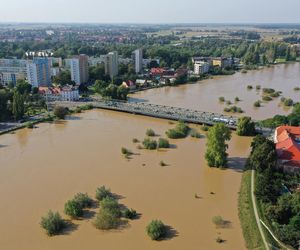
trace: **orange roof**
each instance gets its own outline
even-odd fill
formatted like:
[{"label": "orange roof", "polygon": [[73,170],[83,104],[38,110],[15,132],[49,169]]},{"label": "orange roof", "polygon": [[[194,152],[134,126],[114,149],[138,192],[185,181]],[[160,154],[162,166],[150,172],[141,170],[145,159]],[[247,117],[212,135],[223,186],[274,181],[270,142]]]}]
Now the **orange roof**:
[{"label": "orange roof", "polygon": [[299,138],[300,134],[300,128],[298,127],[286,126],[281,126],[276,129],[277,134],[276,138],[277,142],[276,147],[277,154],[279,159],[288,162],[288,164],[296,167],[300,167],[300,142]]}]

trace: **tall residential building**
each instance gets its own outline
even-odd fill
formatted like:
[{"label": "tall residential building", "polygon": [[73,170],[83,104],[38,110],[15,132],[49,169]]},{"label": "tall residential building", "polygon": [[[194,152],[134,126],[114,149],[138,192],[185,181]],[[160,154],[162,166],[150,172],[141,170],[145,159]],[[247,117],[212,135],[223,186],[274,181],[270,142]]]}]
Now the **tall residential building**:
[{"label": "tall residential building", "polygon": [[28,81],[31,85],[35,87],[46,86],[50,86],[51,84],[51,69],[50,64],[48,58],[44,57],[40,57],[38,58],[34,58],[32,62],[28,62],[27,65],[27,77]]},{"label": "tall residential building", "polygon": [[111,79],[118,75],[118,53],[115,51],[107,54],[105,62],[105,73],[111,77]]},{"label": "tall residential building", "polygon": [[26,60],[12,59],[0,59],[0,83],[3,85],[7,85],[11,83],[15,85],[18,79],[25,79],[26,77],[26,66],[27,62]]},{"label": "tall residential building", "polygon": [[83,83],[87,83],[89,79],[89,73],[88,60],[90,58],[86,55],[82,54],[82,55],[77,56],[70,60],[71,79],[73,81],[78,85],[82,84]]},{"label": "tall residential building", "polygon": [[143,53],[142,49],[138,49],[133,52],[134,63],[135,65],[135,72],[137,73],[141,73],[143,65]]},{"label": "tall residential building", "polygon": [[210,69],[210,64],[208,62],[202,61],[196,61],[194,65],[194,73],[198,75],[208,73]]}]

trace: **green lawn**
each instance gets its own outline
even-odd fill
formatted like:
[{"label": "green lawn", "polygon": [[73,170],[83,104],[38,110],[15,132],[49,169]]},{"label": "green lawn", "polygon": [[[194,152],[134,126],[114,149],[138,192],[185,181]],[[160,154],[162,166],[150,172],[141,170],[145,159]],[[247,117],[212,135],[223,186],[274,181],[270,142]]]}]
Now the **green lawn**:
[{"label": "green lawn", "polygon": [[277,58],[275,61],[275,63],[286,63],[287,62],[285,58]]},{"label": "green lawn", "polygon": [[258,227],[256,223],[253,207],[251,200],[251,171],[249,170],[243,173],[242,182],[240,190],[239,201],[238,200],[239,206],[239,215],[242,227],[243,233],[247,248],[251,250],[265,250],[259,231]]}]

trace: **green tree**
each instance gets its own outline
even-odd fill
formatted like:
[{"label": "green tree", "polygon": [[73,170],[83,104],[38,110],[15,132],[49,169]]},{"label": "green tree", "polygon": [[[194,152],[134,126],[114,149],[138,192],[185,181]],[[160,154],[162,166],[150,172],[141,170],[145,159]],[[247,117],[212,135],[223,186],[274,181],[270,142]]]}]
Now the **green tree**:
[{"label": "green tree", "polygon": [[228,147],[227,143],[225,142],[231,139],[231,130],[224,125],[225,124],[219,123],[213,126],[213,127],[209,129],[207,136],[207,150],[205,156],[209,166],[212,167],[222,167],[226,166],[227,162],[227,159],[228,155],[226,151]]},{"label": "green tree", "polygon": [[83,215],[83,211],[81,205],[81,204],[74,199],[66,202],[64,209],[65,213],[71,217],[72,218],[77,218],[82,216]]},{"label": "green tree", "polygon": [[19,120],[20,119],[24,116],[25,108],[24,101],[24,97],[19,91],[15,91],[13,97],[13,99],[12,112],[15,119],[15,120]]},{"label": "green tree", "polygon": [[45,217],[42,217],[40,224],[43,229],[45,229],[48,235],[51,236],[59,234],[65,226],[65,223],[58,212],[52,212],[51,209]]},{"label": "green tree", "polygon": [[255,128],[255,124],[251,119],[250,117],[243,117],[238,120],[237,130],[237,134],[240,136],[251,136],[255,135],[256,131]]}]

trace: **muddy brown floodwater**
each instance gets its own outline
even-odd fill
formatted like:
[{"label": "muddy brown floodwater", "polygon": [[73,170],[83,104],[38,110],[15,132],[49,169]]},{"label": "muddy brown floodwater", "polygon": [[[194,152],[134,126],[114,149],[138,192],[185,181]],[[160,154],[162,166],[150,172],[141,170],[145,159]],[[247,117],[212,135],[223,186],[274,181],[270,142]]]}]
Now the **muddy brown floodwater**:
[{"label": "muddy brown floodwater", "polygon": [[[238,217],[237,201],[241,178],[241,169],[249,149],[250,139],[233,136],[229,146],[230,168],[226,170],[208,168],[204,158],[206,140],[189,138],[170,141],[177,147],[163,151],[151,151],[137,150],[132,141],[133,137],[143,140],[147,128],[151,128],[161,135],[172,126],[167,121],[106,111],[94,110],[76,116],[64,122],[39,124],[37,128],[32,130],[26,129],[20,130],[13,134],[0,136],[0,250],[68,250],[97,249],[114,250],[118,249],[133,250],[161,249],[166,250],[197,250],[218,249],[237,250],[246,249]],[[128,207],[136,209],[141,215],[140,219],[132,221],[126,229],[115,232],[100,232],[91,225],[92,218],[73,222],[78,226],[64,235],[48,238],[39,225],[40,218],[50,209],[63,213],[64,203],[78,192],[85,192],[94,197],[96,187],[105,185],[124,198],[119,201]],[[173,235],[169,239],[158,242],[151,241],[145,233],[145,228],[151,219],[161,219],[164,223],[173,227]],[[226,229],[216,229],[212,222],[212,216],[220,215],[231,223]],[[120,150],[123,145],[137,154],[129,161],[122,156]],[[222,244],[215,243],[218,236],[227,241]],[[169,165],[163,168],[158,164],[162,160]],[[195,194],[202,198],[195,199]]]},{"label": "muddy brown floodwater", "polygon": [[[261,99],[262,91],[256,91],[254,86],[259,85],[263,88],[273,88],[278,91],[282,91],[282,97],[291,98],[295,101],[300,101],[300,91],[294,91],[294,87],[300,87],[300,63],[291,63],[253,71],[248,71],[248,74],[237,73],[233,75],[217,77],[199,82],[199,83],[183,85],[176,87],[170,87],[148,90],[131,95],[132,100],[151,102],[151,103],[188,108],[204,111],[222,113],[226,105],[219,102],[219,97],[223,96],[226,100],[230,100],[233,104],[242,108],[246,114],[257,120],[262,119],[269,118],[277,114],[287,114],[291,109],[280,106],[280,97],[276,98],[272,101],[263,103],[261,108],[256,108],[253,106],[254,102]],[[239,97],[241,102],[234,104],[235,97]],[[247,85],[253,85],[253,90],[247,90]]]}]

